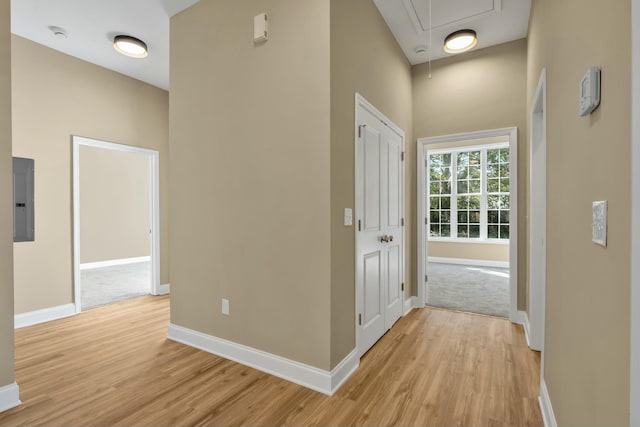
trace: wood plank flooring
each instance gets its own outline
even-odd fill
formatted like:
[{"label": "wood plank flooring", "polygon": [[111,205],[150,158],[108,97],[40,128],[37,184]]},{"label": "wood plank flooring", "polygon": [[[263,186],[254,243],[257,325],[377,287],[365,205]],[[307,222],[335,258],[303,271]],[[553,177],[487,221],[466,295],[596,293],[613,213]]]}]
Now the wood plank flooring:
[{"label": "wood plank flooring", "polygon": [[169,316],[169,298],[148,296],[90,310],[75,317],[16,330],[16,375],[24,405],[0,414],[0,426],[436,426],[543,426],[538,404],[539,354],[527,348],[522,328],[503,319],[429,308],[414,311],[402,319],[362,358],[360,367],[332,398],[258,371],[166,339]]}]

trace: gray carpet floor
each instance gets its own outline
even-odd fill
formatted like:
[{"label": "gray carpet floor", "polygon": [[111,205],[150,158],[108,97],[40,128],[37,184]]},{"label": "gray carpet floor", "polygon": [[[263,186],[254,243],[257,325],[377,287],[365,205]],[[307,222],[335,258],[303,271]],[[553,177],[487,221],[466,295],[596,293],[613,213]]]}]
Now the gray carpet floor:
[{"label": "gray carpet floor", "polygon": [[435,263],[430,262],[428,266],[427,305],[432,306],[503,317],[509,317],[509,269]]},{"label": "gray carpet floor", "polygon": [[115,302],[150,294],[151,288],[151,263],[148,261],[117,266],[108,267],[84,270],[81,271],[81,283],[82,299],[81,304],[83,309],[108,304]]}]

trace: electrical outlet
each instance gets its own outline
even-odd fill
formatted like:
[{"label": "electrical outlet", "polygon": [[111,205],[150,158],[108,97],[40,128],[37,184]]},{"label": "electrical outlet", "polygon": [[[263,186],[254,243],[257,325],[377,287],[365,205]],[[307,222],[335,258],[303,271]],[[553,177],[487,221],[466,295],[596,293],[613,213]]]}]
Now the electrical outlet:
[{"label": "electrical outlet", "polygon": [[229,315],[230,313],[230,311],[229,300],[224,298],[222,300],[222,314],[225,315]]},{"label": "electrical outlet", "polygon": [[592,241],[595,243],[605,247],[607,246],[607,213],[608,205],[607,201],[593,201],[592,222]]}]

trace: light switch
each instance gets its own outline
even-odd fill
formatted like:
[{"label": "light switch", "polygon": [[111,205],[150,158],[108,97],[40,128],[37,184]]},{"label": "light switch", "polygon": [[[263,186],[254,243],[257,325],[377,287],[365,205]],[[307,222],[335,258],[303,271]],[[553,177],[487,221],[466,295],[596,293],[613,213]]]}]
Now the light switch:
[{"label": "light switch", "polygon": [[353,224],[353,213],[352,209],[348,208],[345,208],[344,213],[344,225],[347,226],[352,226]]},{"label": "light switch", "polygon": [[229,304],[229,300],[224,298],[222,300],[222,314],[225,315],[229,315],[230,309]]},{"label": "light switch", "polygon": [[592,224],[592,238],[593,242],[602,246],[607,247],[607,217],[608,201],[593,201]]}]

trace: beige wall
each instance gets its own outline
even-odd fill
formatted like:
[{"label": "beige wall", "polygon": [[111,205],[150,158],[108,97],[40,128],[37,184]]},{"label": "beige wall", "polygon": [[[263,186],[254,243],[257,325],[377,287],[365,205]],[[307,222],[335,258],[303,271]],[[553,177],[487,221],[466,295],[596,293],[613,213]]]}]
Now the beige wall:
[{"label": "beige wall", "polygon": [[12,193],[11,114],[11,57],[9,0],[0,0],[0,193],[4,195],[0,201],[0,388],[14,382],[14,319],[13,296],[13,222]]},{"label": "beige wall", "polygon": [[518,229],[519,233],[518,256],[518,307],[523,311],[527,306],[527,237],[526,217],[528,172],[526,108],[527,44],[525,38],[516,41],[434,61],[432,65],[432,79],[428,79],[427,64],[413,67],[413,133],[416,138],[421,138],[507,127],[518,127]]},{"label": "beige wall", "polygon": [[331,274],[331,367],[335,366],[355,348],[355,237],[353,227],[343,227],[343,208],[355,207],[354,181],[355,147],[354,136],[355,116],[355,92],[359,93],[405,131],[406,205],[405,209],[406,239],[405,271],[406,297],[416,294],[415,243],[415,184],[415,143],[412,136],[411,94],[411,67],[373,2],[369,0],[331,0]]},{"label": "beige wall", "polygon": [[[528,101],[530,105],[543,66],[547,71],[547,183],[553,183],[547,186],[547,266],[545,364],[544,376],[558,425],[629,425],[630,232],[630,157],[631,13],[629,1],[604,2],[593,0],[568,0],[560,2],[534,0],[529,34]],[[588,66],[602,66],[602,104],[590,117],[578,117],[578,85]],[[602,248],[591,242],[591,205],[595,200],[609,200],[608,247]]]},{"label": "beige wall", "polygon": [[[72,222],[71,135],[77,135],[107,141],[153,149],[160,151],[161,195],[161,241],[167,243],[168,219],[168,92],[65,55],[17,36],[12,36],[13,110],[13,155],[35,159],[35,243],[15,243],[15,312],[20,313],[71,303],[73,298],[72,255]],[[168,282],[168,246],[163,243],[161,257],[161,282]]]},{"label": "beige wall", "polygon": [[445,242],[429,241],[428,246],[428,257],[435,257],[491,261],[502,262],[509,262],[509,244],[489,243]]},{"label": "beige wall", "polygon": [[[171,317],[172,323],[324,369],[330,368],[330,167],[329,0],[221,0],[200,2],[171,19],[171,98],[170,102],[171,178]],[[263,12],[269,15],[270,38],[265,44],[253,44],[253,16]],[[221,315],[221,298],[230,299],[230,316]]]},{"label": "beige wall", "polygon": [[87,146],[80,146],[80,187],[81,263],[85,263],[150,256],[150,161],[148,155],[119,151]]}]

